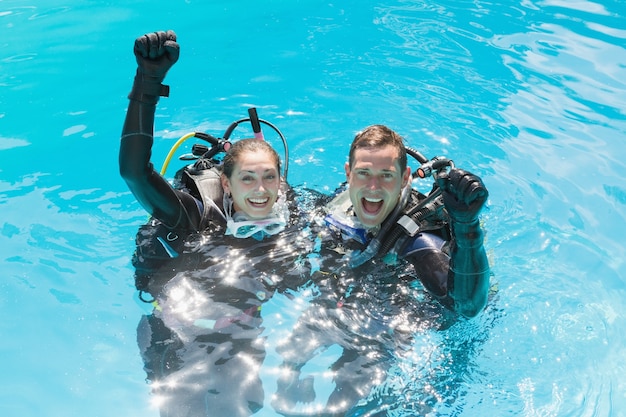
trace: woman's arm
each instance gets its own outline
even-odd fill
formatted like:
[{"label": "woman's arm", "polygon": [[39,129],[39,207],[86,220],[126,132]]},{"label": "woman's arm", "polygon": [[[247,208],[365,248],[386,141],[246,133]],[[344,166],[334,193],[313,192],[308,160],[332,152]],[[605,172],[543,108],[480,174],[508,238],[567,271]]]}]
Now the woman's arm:
[{"label": "woman's arm", "polygon": [[152,215],[170,227],[197,228],[200,222],[200,212],[196,199],[190,195],[174,189],[165,178],[156,172],[150,161],[156,106],[160,96],[168,94],[168,88],[161,84],[169,68],[178,60],[179,48],[174,31],[150,33],[139,38],[135,41],[134,51],[138,65],[132,91],[129,96],[130,100],[122,133],[119,157],[120,174],[141,205]]}]

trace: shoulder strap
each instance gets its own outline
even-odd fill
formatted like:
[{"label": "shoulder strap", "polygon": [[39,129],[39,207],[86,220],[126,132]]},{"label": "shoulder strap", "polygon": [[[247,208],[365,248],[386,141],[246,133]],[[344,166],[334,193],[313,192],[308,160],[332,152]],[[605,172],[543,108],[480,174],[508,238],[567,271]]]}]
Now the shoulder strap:
[{"label": "shoulder strap", "polygon": [[182,173],[181,181],[188,190],[202,201],[203,209],[201,220],[200,229],[206,228],[211,221],[225,222],[226,220],[224,213],[223,202],[223,189],[221,184],[219,168],[213,166],[205,169],[186,168]]},{"label": "shoulder strap", "polygon": [[392,220],[394,223],[390,230],[381,238],[382,242],[379,252],[380,256],[384,256],[392,250],[398,254],[399,248],[405,244],[407,238],[416,236],[419,232],[434,231],[439,231],[439,235],[445,239],[449,238],[447,217],[444,211],[443,198],[439,189],[437,187],[427,196],[415,190],[412,191],[410,200],[398,217]]}]

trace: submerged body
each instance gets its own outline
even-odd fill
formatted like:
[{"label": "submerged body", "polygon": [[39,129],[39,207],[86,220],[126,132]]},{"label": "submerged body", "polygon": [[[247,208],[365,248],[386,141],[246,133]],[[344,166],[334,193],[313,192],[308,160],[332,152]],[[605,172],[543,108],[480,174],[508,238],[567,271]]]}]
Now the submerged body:
[{"label": "submerged body", "polygon": [[[373,237],[360,228],[355,218],[337,216],[337,211],[344,211],[341,202],[349,203],[345,190],[334,199],[338,202],[334,217],[326,212],[333,204],[319,207],[316,214],[316,236],[320,269],[312,275],[316,295],[310,302],[310,306],[300,317],[292,333],[277,349],[284,361],[277,393],[271,405],[283,415],[290,416],[303,409],[302,414],[333,417],[359,415],[358,405],[366,400],[374,388],[380,386],[387,377],[388,371],[410,347],[416,336],[447,327],[457,320],[458,316],[443,299],[439,299],[420,282],[418,272],[412,263],[397,254],[391,258],[375,257],[357,267],[350,267],[350,260],[356,254],[366,249]],[[421,271],[437,271],[448,258],[444,248],[446,227],[431,219],[432,225],[437,228],[412,239],[399,241],[397,245],[400,255],[411,254],[420,262]],[[329,396],[323,399],[313,389],[314,377],[301,374],[303,368],[317,361],[316,357],[328,349],[339,350],[327,370],[332,376],[329,383],[334,385]],[[435,252],[439,256],[423,256]],[[323,219],[333,226],[327,228]]]},{"label": "submerged body", "polygon": [[[182,417],[220,415],[237,417],[251,415],[263,406],[265,394],[258,372],[266,355],[264,341],[260,336],[263,331],[262,306],[276,293],[297,287],[307,280],[307,273],[299,261],[301,251],[306,248],[297,248],[291,240],[289,244],[283,237],[274,236],[252,243],[228,236],[219,240],[212,239],[208,230],[187,239],[185,251],[177,258],[153,274],[147,289],[154,297],[157,307],[152,314],[143,318],[138,329],[138,340],[146,371],[163,416]],[[298,233],[297,228],[282,232],[289,236]]]}]

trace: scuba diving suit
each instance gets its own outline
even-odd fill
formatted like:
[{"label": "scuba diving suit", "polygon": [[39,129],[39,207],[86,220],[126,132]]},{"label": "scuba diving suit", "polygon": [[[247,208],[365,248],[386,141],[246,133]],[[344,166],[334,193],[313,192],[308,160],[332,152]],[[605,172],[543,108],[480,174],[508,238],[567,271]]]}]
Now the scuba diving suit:
[{"label": "scuba diving suit", "polygon": [[161,83],[168,69],[178,59],[178,46],[173,32],[158,32],[138,38],[135,44],[135,54],[139,64],[122,133],[119,155],[120,174],[140,204],[152,216],[147,224],[140,227],[136,240],[137,246],[133,259],[136,286],[141,300],[152,306],[151,311],[143,316],[137,328],[137,339],[147,376],[158,402],[161,417],[197,417],[211,415],[242,417],[252,415],[263,406],[264,392],[257,370],[265,359],[265,350],[259,341],[262,331],[261,306],[277,292],[296,287],[305,280],[297,262],[302,251],[292,240],[288,246],[283,243],[284,236],[297,235],[300,230],[287,183],[281,183],[286,222],[282,224],[279,235],[270,235],[260,240],[239,238],[225,234],[230,219],[220,180],[220,168],[207,157],[179,171],[172,185],[154,169],[151,159],[156,105],[160,95],[166,95],[167,89]]},{"label": "scuba diving suit", "polygon": [[[316,234],[320,241],[319,246],[320,270],[313,275],[317,295],[301,315],[288,340],[276,349],[284,361],[272,406],[283,415],[294,415],[299,403],[304,403],[311,408],[320,407],[325,411],[321,415],[330,417],[361,415],[356,406],[367,399],[372,390],[384,382],[388,370],[402,353],[409,350],[414,336],[449,325],[454,319],[454,313],[431,297],[443,279],[440,274],[432,274],[434,283],[429,290],[411,284],[417,273],[407,262],[396,261],[398,257],[406,257],[418,263],[426,272],[429,268],[447,271],[448,257],[446,253],[449,230],[440,201],[436,202],[426,216],[422,216],[420,226],[424,231],[411,238],[405,234],[397,235],[392,223],[411,208],[427,199],[422,193],[406,188],[403,203],[374,236],[360,224],[354,215],[348,192],[341,188],[325,207],[316,211]],[[326,397],[314,392],[315,381],[323,376],[308,374],[307,367],[314,370],[326,350],[338,351],[326,369],[333,373],[332,381],[327,381],[335,387]],[[354,263],[377,236],[380,256],[376,254],[366,261]]]},{"label": "scuba diving suit", "polygon": [[354,268],[378,257],[389,263],[395,263],[398,257],[412,263],[417,277],[428,291],[446,305],[465,317],[474,317],[486,306],[490,273],[489,264],[483,244],[483,233],[478,216],[488,197],[488,191],[479,177],[466,171],[454,168],[453,162],[445,158],[436,157],[422,165],[416,172],[422,179],[427,167],[435,179],[432,190],[426,196],[408,186],[402,190],[399,202],[380,227],[373,230],[364,228],[354,215],[348,191],[340,192],[331,205],[326,221],[330,230],[340,237],[339,244],[347,237],[351,245],[362,245],[350,254],[348,264]]},{"label": "scuba diving suit", "polygon": [[[447,277],[449,258],[450,224],[443,208],[443,203],[440,193],[429,201],[427,196],[410,187],[406,187],[403,191],[399,202],[395,209],[376,230],[372,231],[362,226],[354,214],[347,190],[341,190],[330,204],[324,220],[335,244],[349,253],[348,260],[351,267],[358,268],[369,260],[379,258],[386,263],[395,264],[401,258],[411,263],[415,270],[415,275],[429,292],[446,304]],[[419,206],[415,229],[411,231],[412,237],[402,225],[402,219]]]},{"label": "scuba diving suit", "polygon": [[[324,407],[324,416],[351,416],[364,415],[358,404],[370,402],[368,395],[385,381],[388,370],[411,345],[413,339],[432,330],[443,329],[455,322],[459,315],[473,316],[484,306],[481,301],[487,294],[489,267],[483,247],[483,237],[477,219],[453,220],[447,209],[452,203],[444,204],[446,197],[437,183],[427,196],[409,187],[404,188],[397,206],[376,231],[369,230],[362,226],[354,214],[348,191],[340,190],[319,217],[323,218],[318,235],[321,241],[319,253],[322,269],[313,276],[319,294],[300,318],[288,340],[278,349],[284,361],[277,394],[273,402],[274,408],[287,415],[303,401],[315,406]],[[308,376],[304,370],[318,359],[319,353],[336,346],[341,348],[340,354],[328,368],[332,371],[335,388],[323,404],[314,404],[313,380],[319,376]],[[463,297],[455,299],[459,286]],[[310,335],[313,330],[316,335],[313,341]],[[412,284],[418,279],[422,286]]]},{"label": "scuba diving suit", "polygon": [[[295,237],[300,231],[290,189],[285,182],[281,182],[281,196],[275,207],[280,204],[287,212],[287,224],[280,234],[259,240],[226,235],[228,212],[220,179],[220,168],[203,159],[178,171],[173,185],[155,171],[150,161],[154,108],[131,100],[120,151],[120,170],[134,195],[153,217],[139,229],[133,261],[135,268],[135,283],[140,299],[153,305],[152,311],[142,317],[137,329],[137,338],[146,373],[154,393],[160,400],[161,417],[197,417],[210,415],[249,416],[262,407],[265,395],[262,383],[256,372],[263,362],[266,354],[260,341],[263,330],[262,306],[276,294],[301,285],[308,278],[296,266],[301,253],[306,251],[295,244]],[[290,245],[281,244],[283,239],[289,239]]]},{"label": "scuba diving suit", "polygon": [[162,176],[156,172],[150,160],[153,141],[153,129],[155,110],[155,105],[131,100],[122,134],[119,157],[120,172],[134,196],[152,217],[148,223],[141,227],[137,235],[137,249],[133,257],[133,264],[136,268],[135,283],[138,290],[145,290],[151,271],[158,268],[165,262],[179,255],[184,243],[184,238],[190,233],[199,231],[211,226],[224,226],[226,222],[222,201],[223,191],[220,180],[220,173],[218,168],[199,161],[192,167],[186,167],[177,173],[173,186]]}]

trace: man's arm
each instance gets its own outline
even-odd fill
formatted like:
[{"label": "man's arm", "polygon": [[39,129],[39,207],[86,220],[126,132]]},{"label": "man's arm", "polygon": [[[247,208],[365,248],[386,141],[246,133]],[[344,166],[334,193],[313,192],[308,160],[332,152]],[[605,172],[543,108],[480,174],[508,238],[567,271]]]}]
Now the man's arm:
[{"label": "man's arm", "polygon": [[445,207],[450,217],[452,237],[447,287],[455,310],[466,317],[473,317],[482,311],[487,302],[490,275],[489,264],[483,244],[483,234],[478,217],[488,197],[488,191],[479,177],[463,170],[453,169],[449,173],[449,177],[443,194]]},{"label": "man's arm", "polygon": [[427,290],[444,304],[466,317],[474,317],[486,306],[490,273],[488,261],[483,244],[483,233],[478,219],[478,215],[484,204],[488,195],[487,191],[479,178],[465,171],[453,169],[449,174],[444,193],[444,204],[449,215],[452,237],[449,250],[444,252],[445,241],[438,236],[427,233],[420,234],[404,248],[404,258],[413,264],[417,276]]}]

